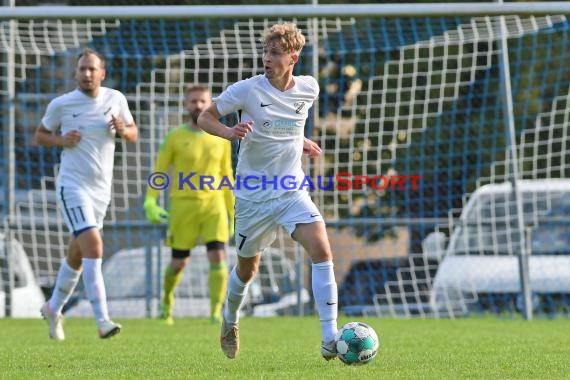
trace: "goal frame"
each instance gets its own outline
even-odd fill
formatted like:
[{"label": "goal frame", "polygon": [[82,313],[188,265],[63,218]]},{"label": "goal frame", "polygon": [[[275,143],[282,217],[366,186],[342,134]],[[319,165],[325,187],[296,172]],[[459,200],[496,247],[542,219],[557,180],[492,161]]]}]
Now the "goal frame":
[{"label": "goal frame", "polygon": [[[14,163],[15,139],[15,114],[14,110],[15,90],[15,74],[13,69],[15,57],[14,33],[17,20],[42,19],[139,19],[150,18],[173,19],[188,16],[210,19],[227,19],[242,15],[253,18],[259,17],[280,19],[293,17],[310,19],[314,17],[361,17],[380,16],[385,17],[472,16],[540,15],[553,14],[570,14],[570,2],[556,1],[552,2],[505,3],[491,2],[487,3],[365,4],[305,5],[252,5],[176,6],[117,6],[111,8],[107,6],[37,6],[27,7],[5,6],[1,8],[0,21],[8,21],[9,34],[10,38],[6,41],[0,41],[0,55],[7,64],[2,75],[7,79],[2,85],[0,89],[7,111],[3,113],[4,125],[9,127],[3,134],[5,150],[4,167],[4,198],[6,204],[2,212],[3,217],[13,212],[15,185]],[[516,197],[518,174],[512,107],[507,41],[504,33],[500,45],[501,54],[500,59],[502,94],[505,123],[508,127],[506,132],[510,150],[510,177]],[[524,319],[532,319],[532,310],[529,284],[528,253],[523,249],[519,256],[519,270],[524,303]],[[517,201],[518,226],[523,227],[521,202]],[[313,49],[312,61],[318,64],[318,49]],[[500,29],[505,27],[504,16],[500,24]],[[318,65],[314,64],[314,70],[318,70]]]}]

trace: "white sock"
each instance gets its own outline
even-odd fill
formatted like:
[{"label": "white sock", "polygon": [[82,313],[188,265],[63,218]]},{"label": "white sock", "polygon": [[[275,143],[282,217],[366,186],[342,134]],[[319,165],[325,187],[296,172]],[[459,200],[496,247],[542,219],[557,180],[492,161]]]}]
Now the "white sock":
[{"label": "white sock", "polygon": [[97,325],[99,326],[102,322],[110,319],[108,312],[105,287],[101,267],[102,263],[102,259],[96,259],[82,258],[83,268],[83,279],[86,292],[94,313]]},{"label": "white sock", "polygon": [[66,257],[64,258],[58,272],[57,279],[51,296],[48,302],[50,310],[56,313],[61,313],[64,305],[69,299],[73,293],[81,275],[81,270],[77,271],[68,265]]},{"label": "white sock", "polygon": [[231,324],[237,324],[239,321],[239,310],[242,306],[250,284],[242,282],[237,275],[236,271],[236,267],[235,265],[230,274],[228,284],[226,304],[223,312],[226,323]]},{"label": "white sock", "polygon": [[319,316],[321,326],[323,342],[328,342],[334,339],[337,332],[338,298],[338,292],[337,285],[335,280],[332,260],[320,263],[312,263],[312,289]]}]

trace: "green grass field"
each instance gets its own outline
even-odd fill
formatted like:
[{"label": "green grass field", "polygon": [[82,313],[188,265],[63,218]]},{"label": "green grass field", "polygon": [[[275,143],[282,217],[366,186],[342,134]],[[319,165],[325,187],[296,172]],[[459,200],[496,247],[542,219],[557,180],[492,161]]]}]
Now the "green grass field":
[{"label": "green grass field", "polygon": [[47,326],[43,320],[22,320],[0,319],[0,379],[49,379],[54,378],[101,379],[362,379],[570,379],[570,319],[524,321],[507,319],[477,318],[457,320],[403,320],[341,317],[339,325],[352,320],[360,320],[373,326],[380,337],[381,350],[373,363],[359,367],[346,366],[338,360],[326,362],[319,355],[320,331],[316,317],[247,318],[241,320],[241,352],[235,360],[226,359],[218,347],[219,328],[205,319],[182,319],[170,328],[154,320],[118,320],[125,326],[122,334],[109,340],[98,339],[92,319],[68,319],[65,324],[66,338],[65,342],[53,342],[48,337]]}]

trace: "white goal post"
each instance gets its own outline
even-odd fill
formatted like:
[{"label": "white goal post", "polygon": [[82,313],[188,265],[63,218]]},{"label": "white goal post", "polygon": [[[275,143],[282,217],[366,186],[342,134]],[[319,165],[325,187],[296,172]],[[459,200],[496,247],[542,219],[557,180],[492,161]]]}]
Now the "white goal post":
[{"label": "white goal post", "polygon": [[[565,14],[570,12],[570,4],[562,1],[545,2],[505,3],[492,2],[486,3],[434,3],[358,4],[276,5],[234,5],[182,6],[169,5],[153,6],[115,6],[111,8],[107,6],[72,6],[5,7],[0,15],[0,19],[13,19],[24,20],[34,18],[63,19],[89,19],[104,18],[129,19],[152,18],[170,19],[183,17],[208,18],[234,18],[238,15],[254,18],[292,18],[325,17],[368,17],[372,16],[395,17],[454,16],[491,16],[508,15],[537,16],[549,14]],[[109,14],[109,9],[113,9],[113,15]]]}]

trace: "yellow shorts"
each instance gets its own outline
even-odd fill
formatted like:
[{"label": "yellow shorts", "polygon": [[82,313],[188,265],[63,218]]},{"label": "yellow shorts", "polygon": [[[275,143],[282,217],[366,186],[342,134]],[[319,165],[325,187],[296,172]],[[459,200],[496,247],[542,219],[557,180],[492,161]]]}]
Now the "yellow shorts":
[{"label": "yellow shorts", "polygon": [[195,247],[199,238],[201,238],[201,242],[205,244],[210,242],[217,241],[226,243],[229,239],[229,227],[228,214],[223,196],[215,196],[208,200],[202,200],[178,198],[172,198],[170,204],[170,211],[169,226],[167,238],[167,245],[174,249],[187,250]]}]

